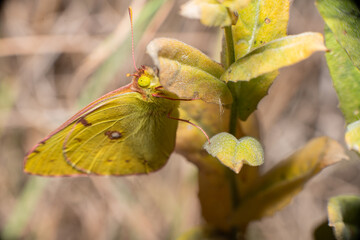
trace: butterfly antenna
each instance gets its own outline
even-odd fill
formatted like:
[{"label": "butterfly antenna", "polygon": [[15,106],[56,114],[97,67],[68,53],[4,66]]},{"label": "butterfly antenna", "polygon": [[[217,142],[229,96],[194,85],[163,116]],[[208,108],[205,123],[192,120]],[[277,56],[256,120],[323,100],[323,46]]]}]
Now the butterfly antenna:
[{"label": "butterfly antenna", "polygon": [[130,7],[128,8],[130,20],[131,26],[131,32],[132,48],[132,53],[133,63],[136,70],[136,71],[140,71],[139,70],[136,66],[135,60],[134,49],[134,41],[133,26],[133,19],[132,8]]}]

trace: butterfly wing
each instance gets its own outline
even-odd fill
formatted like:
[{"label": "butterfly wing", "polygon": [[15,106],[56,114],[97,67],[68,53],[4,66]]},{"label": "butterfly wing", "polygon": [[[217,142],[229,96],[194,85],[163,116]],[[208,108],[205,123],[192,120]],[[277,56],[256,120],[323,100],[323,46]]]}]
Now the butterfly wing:
[{"label": "butterfly wing", "polygon": [[25,171],[32,174],[52,176],[95,174],[100,175],[123,175],[143,173],[147,173],[161,168],[166,162],[174,148],[177,122],[166,116],[171,111],[173,116],[178,116],[178,109],[171,102],[160,99],[161,103],[145,101],[138,92],[121,91],[115,94],[107,95],[82,110],[56,131],[36,146],[26,158]]}]

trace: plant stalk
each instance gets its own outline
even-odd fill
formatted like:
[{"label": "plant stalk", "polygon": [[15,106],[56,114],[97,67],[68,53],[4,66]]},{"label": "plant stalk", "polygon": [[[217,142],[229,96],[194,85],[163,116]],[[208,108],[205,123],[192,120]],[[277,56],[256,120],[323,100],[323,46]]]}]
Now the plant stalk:
[{"label": "plant stalk", "polygon": [[[232,26],[228,26],[224,28],[226,43],[226,58],[227,56],[226,63],[226,69],[230,67],[235,61],[235,54],[233,38],[232,31]],[[229,133],[235,136],[236,136],[237,118],[238,120],[236,107],[237,105],[237,97],[235,88],[230,86],[230,85],[234,85],[233,84],[229,82],[228,85],[233,97],[233,102],[231,106],[231,112],[229,124]],[[238,206],[239,202],[239,198],[238,194],[237,183],[234,173],[229,170],[227,175],[229,180],[229,183],[231,188],[232,200],[232,204],[234,209]]]},{"label": "plant stalk", "polygon": [[[226,57],[227,55],[226,64],[226,69],[230,67],[235,61],[235,54],[233,38],[232,31],[232,26],[228,26],[223,30],[225,30],[226,48]],[[231,113],[229,125],[229,131],[232,135],[236,136],[237,111],[236,107],[237,103],[237,100],[235,92],[235,88],[231,87],[228,88],[232,91],[231,92],[233,97],[233,102],[231,108]]]},{"label": "plant stalk", "polygon": [[233,38],[232,31],[232,26],[227,26],[224,28],[225,32],[226,48],[226,54],[227,58],[226,65],[226,69],[233,63],[235,62],[235,54]]}]

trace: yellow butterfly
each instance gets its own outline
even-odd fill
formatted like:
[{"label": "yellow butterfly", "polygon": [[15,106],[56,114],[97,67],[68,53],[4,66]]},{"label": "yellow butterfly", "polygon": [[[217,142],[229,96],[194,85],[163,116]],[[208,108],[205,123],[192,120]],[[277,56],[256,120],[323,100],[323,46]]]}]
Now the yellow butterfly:
[{"label": "yellow butterfly", "polygon": [[174,120],[180,115],[178,111],[179,101],[172,101],[178,97],[176,95],[163,89],[154,70],[143,66],[133,76],[132,83],[109,93],[91,103],[76,114],[34,147],[25,158],[24,165],[24,172],[32,174],[46,176],[68,176],[92,174],[97,175],[126,175],[152,172],[164,166],[174,148],[178,121]]}]

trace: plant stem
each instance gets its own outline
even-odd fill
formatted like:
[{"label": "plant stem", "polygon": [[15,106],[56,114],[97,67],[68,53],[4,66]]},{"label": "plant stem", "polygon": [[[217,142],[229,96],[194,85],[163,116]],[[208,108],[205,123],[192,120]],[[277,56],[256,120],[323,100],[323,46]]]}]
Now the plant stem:
[{"label": "plant stem", "polygon": [[[231,64],[235,62],[235,54],[233,38],[232,31],[232,26],[228,26],[223,30],[225,30],[226,48],[226,68],[230,68]],[[237,118],[238,120],[236,107],[238,99],[237,101],[236,89],[235,87],[230,85],[235,85],[229,81],[228,85],[233,97],[233,102],[231,106],[231,112],[229,126],[229,133],[235,136],[236,136]],[[239,200],[237,185],[237,182],[234,174],[230,171],[229,170],[227,175],[229,180],[232,196],[232,204],[234,209],[238,206]]]},{"label": "plant stem", "polygon": [[233,102],[231,106],[231,112],[229,124],[229,133],[235,136],[236,136],[237,120],[238,119],[237,114],[237,110],[236,106],[237,104],[237,100],[235,94],[233,94]]},{"label": "plant stem", "polygon": [[224,67],[226,67],[226,70],[231,64],[235,62],[235,55],[233,39],[232,32],[232,26],[227,26],[223,29],[225,30],[226,48],[226,54],[227,58],[226,65],[228,65]]},{"label": "plant stem", "polygon": [[[230,67],[231,64],[235,62],[235,54],[233,38],[232,31],[232,26],[228,26],[223,30],[225,30],[226,48],[226,58],[227,56],[226,63],[226,68]],[[236,93],[234,92],[236,88],[234,87],[228,86],[231,91],[233,98],[233,102],[231,108],[231,115],[229,125],[229,131],[232,135],[236,136],[237,111],[236,107],[237,103]],[[228,83],[229,86],[232,83]]]}]

